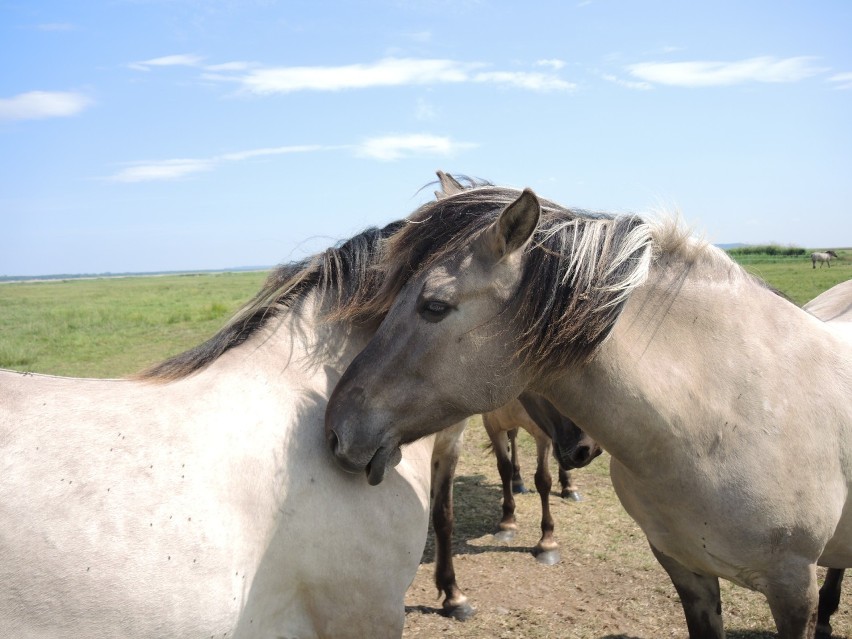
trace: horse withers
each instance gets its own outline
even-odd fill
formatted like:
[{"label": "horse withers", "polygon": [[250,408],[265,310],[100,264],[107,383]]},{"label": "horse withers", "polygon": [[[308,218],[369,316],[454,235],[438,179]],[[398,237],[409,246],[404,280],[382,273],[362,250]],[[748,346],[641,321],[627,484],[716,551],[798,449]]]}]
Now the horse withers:
[{"label": "horse withers", "polygon": [[[719,577],[765,594],[781,639],[812,639],[817,621],[817,564],[840,569],[852,564],[852,516],[847,505],[847,487],[852,479],[852,372],[852,341],[778,295],[715,248],[692,239],[674,223],[651,224],[635,216],[614,216],[569,210],[524,191],[483,186],[422,207],[393,242],[398,266],[386,281],[384,299],[391,309],[369,345],[350,364],[329,401],[326,417],[327,441],[341,464],[350,471],[365,472],[371,485],[381,484],[399,447],[470,414],[494,409],[528,388],[542,394],[611,453],[611,481],[625,509],[639,524],[680,595],[691,639],[724,638],[719,589]],[[777,468],[808,468],[785,482]]]}]

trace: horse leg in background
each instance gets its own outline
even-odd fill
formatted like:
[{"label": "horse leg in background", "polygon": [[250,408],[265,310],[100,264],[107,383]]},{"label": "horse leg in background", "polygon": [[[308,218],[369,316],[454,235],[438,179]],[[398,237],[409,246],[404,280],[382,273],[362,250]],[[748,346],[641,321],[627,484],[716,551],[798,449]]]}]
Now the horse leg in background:
[{"label": "horse leg in background", "polygon": [[844,575],[844,569],[829,568],[826,573],[825,581],[819,592],[818,615],[816,634],[816,638],[826,639],[830,638],[832,630],[830,623],[830,617],[837,609],[839,605],[841,593],[841,586]]},{"label": "horse leg in background", "polygon": [[463,432],[467,424],[465,420],[437,434],[432,456],[432,481],[431,485],[432,505],[432,518],[436,541],[436,556],[435,583],[439,592],[445,595],[442,606],[444,615],[463,621],[472,617],[476,612],[458,586],[454,570],[452,544],[452,537],[454,525],[453,494],[453,481],[463,439]]},{"label": "horse leg in background", "polygon": [[558,467],[559,480],[561,488],[560,498],[578,502],[582,501],[582,497],[577,486],[573,482],[573,478],[570,472],[559,466]]},{"label": "horse leg in background", "polygon": [[723,627],[719,582],[718,578],[701,575],[694,573],[675,560],[659,551],[651,544],[654,555],[669,575],[679,595],[685,615],[690,639],[724,639],[725,635]]},{"label": "horse leg in background", "polygon": [[555,523],[550,510],[549,503],[552,480],[548,465],[552,446],[551,439],[542,430],[535,436],[537,451],[537,466],[535,476],[535,484],[541,500],[541,527],[542,535],[538,543],[532,551],[538,562],[547,565],[553,565],[559,562],[560,554],[554,536]]},{"label": "horse leg in background", "polygon": [[521,475],[520,470],[520,465],[518,460],[516,439],[518,432],[518,427],[508,431],[509,446],[510,450],[512,467],[512,491],[516,494],[524,494],[528,492]]},{"label": "horse leg in background", "polygon": [[779,639],[812,639],[816,632],[819,594],[817,586],[816,567],[815,563],[807,563],[801,558],[790,557],[785,561],[779,561],[774,570],[768,577],[764,592],[777,627]]},{"label": "horse leg in background", "polygon": [[509,455],[509,438],[506,431],[498,428],[496,424],[492,422],[493,416],[487,413],[482,415],[483,424],[491,442],[497,461],[497,466],[501,479],[503,493],[502,512],[502,518],[498,526],[500,530],[493,536],[499,541],[507,542],[514,539],[517,529],[515,517],[515,505],[512,487],[513,465]]}]

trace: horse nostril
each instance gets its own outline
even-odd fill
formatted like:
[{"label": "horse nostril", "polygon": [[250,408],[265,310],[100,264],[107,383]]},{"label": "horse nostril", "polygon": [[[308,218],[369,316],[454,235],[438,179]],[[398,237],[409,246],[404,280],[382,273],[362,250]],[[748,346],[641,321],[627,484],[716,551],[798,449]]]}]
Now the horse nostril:
[{"label": "horse nostril", "polygon": [[574,455],[576,462],[583,464],[588,463],[591,459],[591,449],[587,446],[582,446],[577,449]]},{"label": "horse nostril", "polygon": [[328,433],[327,437],[327,441],[330,449],[332,453],[336,455],[340,444],[339,439],[336,433],[333,430]]}]

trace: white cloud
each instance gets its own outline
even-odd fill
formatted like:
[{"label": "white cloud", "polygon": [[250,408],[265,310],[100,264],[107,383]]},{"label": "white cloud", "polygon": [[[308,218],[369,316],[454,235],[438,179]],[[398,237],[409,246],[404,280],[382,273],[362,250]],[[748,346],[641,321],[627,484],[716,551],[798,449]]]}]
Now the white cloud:
[{"label": "white cloud", "polygon": [[450,156],[461,150],[477,146],[471,143],[455,142],[449,138],[427,134],[410,134],[408,135],[394,135],[372,138],[365,141],[356,148],[356,154],[361,157],[365,157],[385,161],[391,161],[414,155],[429,155]]},{"label": "white cloud", "polygon": [[128,65],[131,69],[142,71],[148,71],[153,67],[180,66],[186,66],[195,67],[200,65],[204,57],[192,54],[175,54],[132,63]]},{"label": "white cloud", "polygon": [[566,63],[559,59],[543,59],[536,61],[535,65],[549,67],[557,71],[565,67]]},{"label": "white cloud", "polygon": [[315,145],[287,146],[261,148],[203,158],[172,159],[149,162],[137,162],[108,178],[112,181],[129,183],[136,182],[170,180],[182,178],[194,174],[212,170],[223,163],[242,161],[257,157],[317,151],[329,148]]},{"label": "white cloud", "polygon": [[[570,90],[576,86],[551,73],[512,71],[484,71],[485,64],[476,62],[462,62],[444,59],[386,58],[377,62],[336,66],[314,66],[257,68],[230,75],[219,65],[205,68],[218,73],[207,73],[202,76],[205,80],[235,82],[241,84],[244,91],[258,95],[266,95],[304,91],[335,91],[381,87],[445,84],[456,83],[486,83],[503,85],[537,91]],[[555,68],[559,60],[541,61]]]},{"label": "white cloud", "polygon": [[205,70],[213,72],[245,71],[251,68],[259,66],[257,63],[238,61],[204,66]]},{"label": "white cloud", "polygon": [[8,98],[0,98],[0,120],[42,119],[56,117],[64,117],[76,115],[92,104],[92,100],[80,93],[71,92],[32,91]]},{"label": "white cloud", "polygon": [[196,173],[212,170],[217,162],[211,159],[172,159],[162,161],[136,164],[122,170],[109,179],[113,181],[129,183],[150,181],[169,180],[181,178]]},{"label": "white cloud", "polygon": [[286,93],[305,90],[332,91],[373,87],[465,82],[471,69],[481,65],[460,63],[449,60],[433,59],[407,59],[387,58],[371,64],[356,64],[333,67],[285,67],[254,70],[241,78],[244,87],[250,92],[263,95],[277,93]]},{"label": "white cloud", "polygon": [[852,89],[852,72],[845,72],[843,73],[836,74],[828,78],[828,81],[834,83],[834,88],[839,90]]},{"label": "white cloud", "polygon": [[507,85],[537,91],[564,91],[576,89],[576,84],[565,81],[554,75],[541,73],[515,72],[482,72],[474,75],[473,80],[480,83],[491,83],[501,85]]},{"label": "white cloud", "polygon": [[605,74],[601,76],[606,80],[624,87],[636,90],[648,90],[652,88],[651,84],[647,82],[625,80],[610,74]]},{"label": "white cloud", "polygon": [[814,66],[814,57],[797,57],[781,59],[770,56],[762,56],[734,62],[700,61],[661,63],[641,63],[628,66],[627,70],[632,76],[651,83],[693,88],[697,87],[726,86],[751,82],[778,83],[796,82],[824,72],[826,69]]}]

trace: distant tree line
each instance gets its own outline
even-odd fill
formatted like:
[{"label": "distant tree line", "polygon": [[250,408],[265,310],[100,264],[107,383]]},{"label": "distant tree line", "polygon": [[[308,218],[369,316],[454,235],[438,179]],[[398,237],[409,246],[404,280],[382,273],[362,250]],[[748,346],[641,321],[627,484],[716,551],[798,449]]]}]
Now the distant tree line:
[{"label": "distant tree line", "polygon": [[756,255],[765,255],[783,257],[802,257],[808,254],[805,248],[789,246],[784,247],[774,244],[766,245],[752,245],[728,249],[728,253],[733,256]]}]

